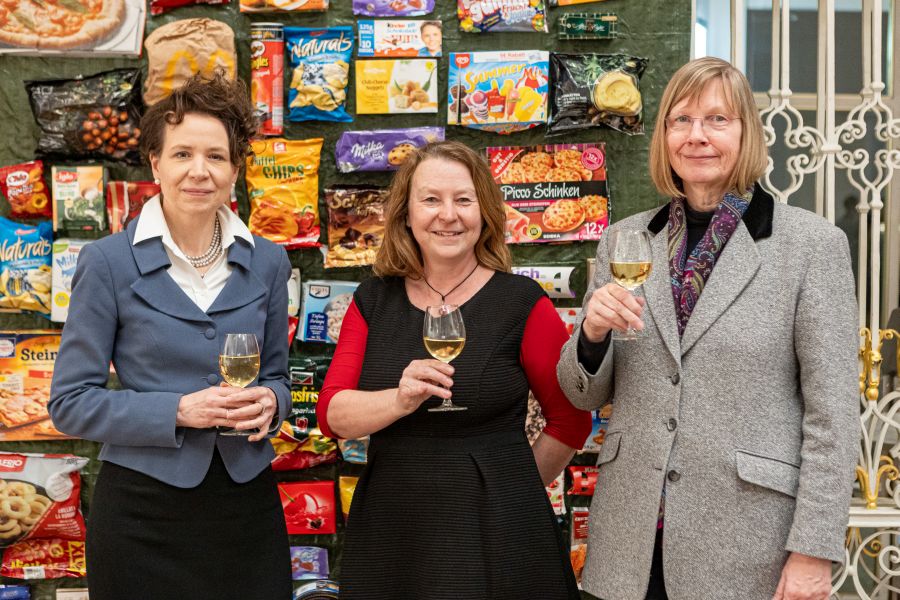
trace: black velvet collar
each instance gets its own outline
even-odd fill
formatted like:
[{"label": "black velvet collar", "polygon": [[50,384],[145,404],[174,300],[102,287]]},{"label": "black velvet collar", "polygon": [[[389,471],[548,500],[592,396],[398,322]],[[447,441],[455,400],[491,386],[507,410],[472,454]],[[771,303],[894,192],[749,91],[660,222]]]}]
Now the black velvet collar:
[{"label": "black velvet collar", "polygon": [[[742,218],[745,225],[754,241],[769,237],[772,233],[772,224],[774,208],[774,199],[757,184],[754,189],[752,199]],[[666,203],[654,216],[648,224],[647,229],[655,235],[659,233],[668,223],[670,204]]]}]

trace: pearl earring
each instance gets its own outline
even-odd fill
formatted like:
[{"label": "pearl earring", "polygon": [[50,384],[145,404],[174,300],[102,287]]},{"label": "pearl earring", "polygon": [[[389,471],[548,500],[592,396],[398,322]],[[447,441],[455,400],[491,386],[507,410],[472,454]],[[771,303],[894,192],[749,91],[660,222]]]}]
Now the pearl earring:
[{"label": "pearl earring", "polygon": [[154,178],[154,184],[159,185],[160,185],[160,181],[159,178]]}]

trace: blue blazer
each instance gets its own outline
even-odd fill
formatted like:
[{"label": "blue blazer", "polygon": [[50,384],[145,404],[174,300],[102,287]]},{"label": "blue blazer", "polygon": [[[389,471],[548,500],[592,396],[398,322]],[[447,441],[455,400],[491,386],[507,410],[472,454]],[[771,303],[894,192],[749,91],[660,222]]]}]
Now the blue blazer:
[{"label": "blue blazer", "polygon": [[[132,246],[137,218],[124,231],[87,245],[81,251],[73,281],[70,308],[54,370],[49,408],[54,425],[66,434],[103,443],[99,458],[143,473],[177,487],[188,488],[201,484],[217,447],[233,480],[241,484],[257,476],[275,456],[268,440],[249,443],[245,437],[219,436],[215,430],[175,427],[177,407],[181,396],[221,383],[217,359],[226,332],[253,332],[260,343],[261,367],[257,385],[271,387],[278,401],[279,421],[287,417],[291,404],[288,373],[287,286],[291,267],[284,248],[255,236],[255,247],[238,237],[229,249],[227,259],[234,268],[224,288],[205,313],[178,286],[165,269],[171,264],[159,237]],[[110,360],[114,365],[123,390],[107,390]]]}]

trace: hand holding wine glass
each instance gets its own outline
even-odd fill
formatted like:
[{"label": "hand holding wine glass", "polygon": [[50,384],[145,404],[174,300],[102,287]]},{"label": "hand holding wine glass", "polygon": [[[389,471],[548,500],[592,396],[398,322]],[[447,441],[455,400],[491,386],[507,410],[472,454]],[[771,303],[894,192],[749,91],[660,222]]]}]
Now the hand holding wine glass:
[{"label": "hand holding wine glass", "polygon": [[[249,333],[230,333],[226,334],[222,352],[219,357],[220,372],[225,382],[234,387],[244,388],[255,380],[259,374],[260,362],[260,355],[256,335]],[[237,435],[248,436],[255,432],[248,430],[236,430],[232,428],[219,427],[219,432],[223,435]]]},{"label": "hand holding wine glass", "polygon": [[[465,345],[466,334],[461,312],[457,306],[443,304],[439,306],[426,306],[423,330],[423,336],[426,349],[434,358],[448,364],[461,353]],[[428,409],[432,412],[455,411],[466,410],[466,408],[454,404],[450,398],[444,398],[440,406]]]},{"label": "hand holding wine glass", "polygon": [[[608,242],[610,272],[617,284],[626,290],[637,293],[637,289],[647,280],[651,272],[652,264],[652,255],[649,235],[646,230],[623,230],[610,231]],[[613,340],[634,340],[644,336],[643,330],[638,331],[629,326],[626,332],[621,332],[617,329],[613,331]]]}]

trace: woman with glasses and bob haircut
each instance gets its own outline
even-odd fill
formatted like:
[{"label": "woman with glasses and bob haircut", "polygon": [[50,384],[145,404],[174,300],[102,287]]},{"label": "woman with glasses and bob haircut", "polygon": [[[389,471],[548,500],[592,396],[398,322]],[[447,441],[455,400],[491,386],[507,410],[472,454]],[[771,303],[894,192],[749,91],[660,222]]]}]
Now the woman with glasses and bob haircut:
[{"label": "woman with glasses and bob haircut", "polygon": [[[618,221],[610,230],[647,231],[653,266],[639,298],[613,282],[606,267],[610,256],[605,243],[598,244],[596,273],[584,299],[580,324],[562,352],[557,372],[561,386],[575,406],[592,410],[612,402],[612,414],[598,460],[600,467],[583,578],[584,590],[604,600],[676,599],[705,600],[826,600],[830,594],[832,561],[842,561],[858,434],[856,301],[847,239],[839,229],[809,211],[777,203],[759,184],[768,163],[764,133],[747,78],[730,64],[717,58],[700,58],[678,69],[665,89],[651,145],[650,174],[659,192],[671,199],[664,206]],[[625,331],[630,326],[644,334],[636,340],[611,340],[610,331]]]}]

